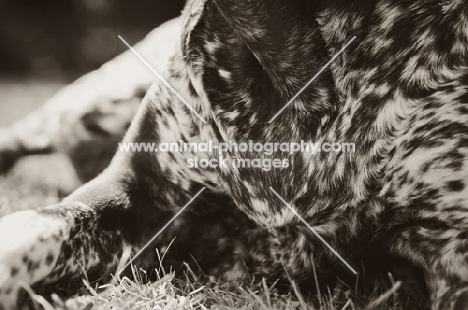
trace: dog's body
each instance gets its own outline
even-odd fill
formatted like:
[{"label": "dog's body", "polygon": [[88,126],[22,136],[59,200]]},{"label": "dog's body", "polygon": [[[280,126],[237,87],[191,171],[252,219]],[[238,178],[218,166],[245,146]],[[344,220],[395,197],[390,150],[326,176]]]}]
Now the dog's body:
[{"label": "dog's body", "polygon": [[[0,173],[8,170],[20,156],[58,152],[69,155],[79,178],[84,182],[91,180],[108,165],[117,149],[117,143],[121,141],[145,93],[156,77],[130,50],[108,62],[100,68],[85,75],[62,89],[37,110],[7,128],[0,129]],[[170,59],[181,32],[181,19],[177,18],[167,22],[149,33],[145,39],[134,47],[151,65],[159,73],[166,77]]]},{"label": "dog's body", "polygon": [[[236,168],[230,165],[220,171],[187,168],[187,159],[195,155],[213,157],[218,154],[166,153],[118,153],[104,172],[57,205],[36,211],[19,212],[3,218],[0,224],[0,303],[10,308],[16,301],[21,281],[31,284],[81,278],[83,269],[95,277],[114,271],[124,247],[140,248],[176,212],[205,185],[207,189],[189,207],[161,239],[180,234],[187,244],[193,242],[204,247],[193,248],[212,274],[230,278],[241,277],[248,272],[261,276],[276,277],[287,273],[298,281],[308,277],[315,266],[321,272],[341,263],[270,189],[274,189],[334,248],[355,267],[366,251],[380,252],[406,259],[424,272],[433,309],[465,309],[468,305],[468,263],[467,259],[468,193],[465,183],[468,177],[468,4],[463,1],[329,1],[261,1],[193,0],[186,6],[180,43],[170,68],[169,82],[205,120],[205,124],[159,81],[151,86],[125,138],[126,142],[197,141],[343,141],[356,143],[356,153],[289,154],[290,167],[268,171]],[[270,120],[352,36],[358,37],[292,104],[270,124]],[[227,157],[254,157],[258,155],[229,151]],[[214,203],[213,196],[225,199],[226,203]],[[276,152],[269,158],[282,158],[284,154]]]}]

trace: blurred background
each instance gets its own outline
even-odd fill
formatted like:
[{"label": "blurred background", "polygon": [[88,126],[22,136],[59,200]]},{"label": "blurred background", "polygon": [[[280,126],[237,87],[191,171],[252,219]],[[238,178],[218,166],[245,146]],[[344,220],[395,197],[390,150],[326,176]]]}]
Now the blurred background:
[{"label": "blurred background", "polygon": [[[8,125],[27,114],[39,106],[59,89],[85,73],[98,68],[104,63],[127,49],[117,36],[121,35],[132,45],[143,39],[148,32],[162,23],[179,15],[186,0],[0,0],[0,127]],[[29,156],[18,162],[10,172],[0,176],[0,217],[15,210],[34,208],[56,203],[80,184],[67,157],[58,154],[43,156]]]},{"label": "blurred background", "polygon": [[163,22],[179,15],[183,7],[184,0],[47,0],[43,1],[31,0],[1,0],[0,5],[0,71],[1,75],[20,76],[33,76],[43,78],[72,78],[96,68],[126,48],[116,36],[120,34],[130,42],[136,42],[142,39],[151,29],[156,27]]},{"label": "blurred background", "polygon": [[24,0],[0,0],[0,126],[10,123],[23,115],[50,96],[64,84],[70,82],[86,72],[97,68],[110,59],[128,48],[116,37],[120,34],[131,44],[138,42],[152,29],[164,22],[179,15],[183,7],[185,0]]}]

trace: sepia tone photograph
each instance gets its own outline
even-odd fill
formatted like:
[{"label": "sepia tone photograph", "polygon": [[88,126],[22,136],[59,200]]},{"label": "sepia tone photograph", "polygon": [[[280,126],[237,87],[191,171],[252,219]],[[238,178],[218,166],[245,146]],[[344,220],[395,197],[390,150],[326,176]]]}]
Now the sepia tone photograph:
[{"label": "sepia tone photograph", "polygon": [[464,0],[329,0],[69,0],[2,0],[0,10],[0,310],[38,309],[51,310],[137,309],[416,310],[468,310],[468,74],[468,3]]}]

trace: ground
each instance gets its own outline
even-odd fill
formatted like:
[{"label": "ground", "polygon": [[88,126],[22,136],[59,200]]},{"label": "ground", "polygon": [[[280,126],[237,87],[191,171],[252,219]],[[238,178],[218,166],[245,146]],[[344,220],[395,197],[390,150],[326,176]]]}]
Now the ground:
[{"label": "ground", "polygon": [[[401,283],[395,282],[393,287],[383,292],[379,287],[369,298],[356,296],[350,288],[340,285],[319,297],[300,293],[294,284],[280,294],[274,285],[255,279],[248,283],[223,283],[198,279],[194,274],[187,270],[183,279],[175,279],[173,274],[160,274],[160,281],[150,282],[145,279],[145,271],[135,270],[135,280],[125,278],[100,287],[96,284],[84,282],[80,295],[67,299],[55,296],[48,300],[29,292],[33,299],[47,310],[60,309],[230,309],[316,309],[324,310],[345,309],[400,309],[405,308],[397,305],[395,291]],[[80,184],[67,158],[58,154],[53,155],[33,156],[20,160],[8,174],[0,177],[0,217],[14,211],[40,207],[56,203],[65,195]],[[35,80],[7,80],[0,82],[0,125],[5,126],[31,111],[62,86],[63,82],[39,82]]]}]

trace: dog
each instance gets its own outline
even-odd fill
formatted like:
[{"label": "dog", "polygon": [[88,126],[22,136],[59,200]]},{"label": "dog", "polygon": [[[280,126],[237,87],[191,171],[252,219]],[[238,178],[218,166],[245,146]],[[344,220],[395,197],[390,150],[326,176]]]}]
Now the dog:
[{"label": "dog", "polygon": [[[187,164],[196,157],[207,161],[218,158],[219,152],[132,152],[118,151],[108,166],[99,176],[78,189],[58,205],[8,215],[0,220],[0,304],[7,309],[17,306],[22,284],[39,285],[80,279],[85,271],[91,279],[115,272],[121,255],[130,247],[135,254],[177,213],[184,210],[152,246],[156,247],[177,235],[189,252],[194,251],[209,273],[228,279],[241,278],[249,274],[270,278],[289,276],[299,282],[310,276],[314,269],[321,273],[347,262],[352,272],[366,253],[378,252],[407,260],[423,271],[432,309],[464,309],[468,307],[467,217],[468,193],[466,186],[468,171],[468,3],[462,0],[400,1],[340,1],[273,0],[269,1],[190,0],[182,13],[182,31],[168,70],[169,89],[163,81],[155,81],[146,93],[124,138],[124,143],[136,143],[259,141],[267,144],[279,141],[355,142],[355,152],[284,152],[280,150],[261,155],[232,148],[225,151],[226,167],[191,166]],[[286,164],[271,169],[247,168],[236,165],[238,159],[254,161],[260,155],[262,160],[284,158]],[[316,75],[328,61],[329,65]]]},{"label": "dog", "polygon": [[[57,152],[68,155],[80,180],[84,183],[94,178],[108,165],[131,122],[146,92],[155,79],[153,74],[132,52],[128,51],[108,62],[100,68],[87,74],[63,88],[40,108],[9,127],[0,129],[0,172],[7,172],[19,158],[29,155]],[[181,21],[179,17],[165,23],[149,33],[144,40],[135,46],[155,70],[166,76],[169,62],[181,31]]]}]

